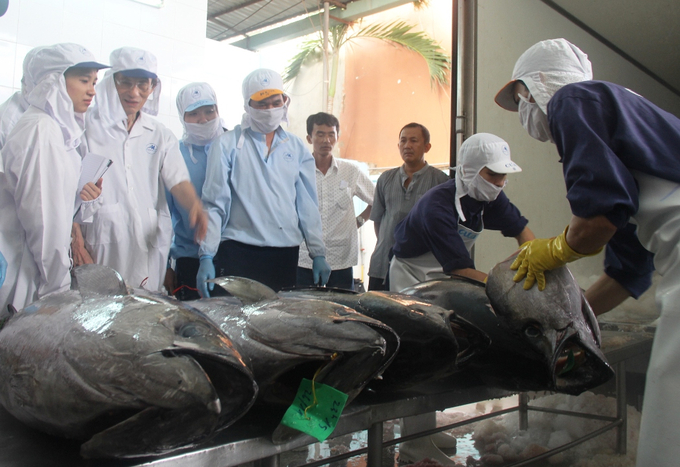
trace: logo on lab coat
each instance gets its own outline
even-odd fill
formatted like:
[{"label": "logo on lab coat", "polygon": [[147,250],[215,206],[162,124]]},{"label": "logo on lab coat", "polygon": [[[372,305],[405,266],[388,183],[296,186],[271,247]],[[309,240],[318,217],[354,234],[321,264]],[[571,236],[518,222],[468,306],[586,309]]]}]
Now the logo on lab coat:
[{"label": "logo on lab coat", "polygon": [[287,161],[292,161],[293,159],[293,158],[292,154],[288,153],[287,152],[284,156],[284,159]]},{"label": "logo on lab coat", "polygon": [[155,154],[155,153],[157,150],[157,145],[153,143],[151,143],[146,146],[146,152],[149,154]]}]

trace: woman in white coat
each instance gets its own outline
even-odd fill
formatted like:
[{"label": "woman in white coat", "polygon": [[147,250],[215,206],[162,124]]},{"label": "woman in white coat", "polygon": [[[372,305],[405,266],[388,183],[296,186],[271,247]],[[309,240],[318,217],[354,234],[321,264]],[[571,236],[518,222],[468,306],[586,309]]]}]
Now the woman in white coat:
[{"label": "woman in white coat", "polygon": [[[67,43],[41,48],[33,59],[39,72],[36,76],[36,86],[27,97],[30,106],[10,133],[0,155],[0,216],[0,249],[6,257],[8,265],[6,283],[0,290],[0,310],[4,311],[9,303],[19,309],[47,294],[68,290],[71,280],[69,251],[71,227],[74,216],[82,156],[77,151],[83,131],[83,114],[92,101],[98,70],[107,66],[96,62],[92,54],[81,45]],[[87,200],[92,198],[82,193]]]},{"label": "woman in white coat", "polygon": [[106,174],[107,181],[103,189],[103,204],[94,215],[92,222],[81,224],[86,246],[94,261],[117,270],[129,286],[160,292],[165,275],[172,236],[172,225],[165,194],[166,188],[188,212],[190,225],[195,226],[198,239],[205,235],[207,219],[192,184],[176,138],[168,128],[149,116],[158,114],[161,83],[156,73],[157,65],[155,56],[147,51],[130,47],[123,47],[112,52],[110,56],[111,67],[97,86],[97,102],[87,114],[87,142],[89,151],[110,158],[113,162]]}]

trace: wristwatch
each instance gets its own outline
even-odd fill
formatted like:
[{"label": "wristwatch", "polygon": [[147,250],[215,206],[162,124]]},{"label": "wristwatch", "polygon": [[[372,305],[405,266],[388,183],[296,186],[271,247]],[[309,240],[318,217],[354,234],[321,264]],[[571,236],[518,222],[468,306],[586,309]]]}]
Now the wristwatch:
[{"label": "wristwatch", "polygon": [[356,219],[358,226],[359,227],[363,226],[365,222],[365,219],[361,216],[357,216]]}]

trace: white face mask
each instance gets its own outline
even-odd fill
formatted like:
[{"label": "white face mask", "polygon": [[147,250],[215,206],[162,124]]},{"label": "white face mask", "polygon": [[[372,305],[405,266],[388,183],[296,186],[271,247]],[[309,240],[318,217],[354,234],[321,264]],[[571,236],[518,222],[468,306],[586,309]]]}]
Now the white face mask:
[{"label": "white face mask", "polygon": [[540,108],[537,103],[533,103],[527,98],[519,94],[518,95],[520,101],[518,105],[518,111],[521,124],[527,131],[531,137],[543,142],[549,141],[553,142],[549,127],[547,116]]},{"label": "white face mask", "polygon": [[479,201],[488,202],[494,201],[508,182],[506,180],[502,188],[487,181],[478,173],[471,181],[468,187],[468,195],[474,199]]},{"label": "white face mask", "polygon": [[223,132],[221,121],[219,117],[204,123],[193,123],[183,122],[185,132],[183,140],[185,144],[194,144],[198,146],[203,146],[209,143]]},{"label": "white face mask", "polygon": [[247,105],[247,112],[250,118],[251,128],[255,131],[266,134],[270,133],[277,129],[286,116],[287,108],[287,104],[281,107],[268,109],[255,109]]}]

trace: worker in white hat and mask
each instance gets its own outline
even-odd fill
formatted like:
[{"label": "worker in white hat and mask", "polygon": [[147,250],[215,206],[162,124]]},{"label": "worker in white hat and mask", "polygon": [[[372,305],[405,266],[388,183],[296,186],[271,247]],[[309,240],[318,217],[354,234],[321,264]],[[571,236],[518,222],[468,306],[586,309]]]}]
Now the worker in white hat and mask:
[{"label": "worker in white hat and mask", "polygon": [[170,191],[177,202],[188,211],[189,224],[194,228],[197,241],[203,238],[207,223],[207,217],[192,184],[176,138],[169,129],[151,117],[158,114],[161,86],[157,73],[156,57],[148,51],[130,47],[123,47],[112,52],[110,56],[111,68],[97,86],[98,97],[95,104],[87,115],[87,144],[90,152],[109,158],[114,161],[106,174],[107,181],[103,189],[103,205],[94,215],[91,222],[82,224],[86,246],[95,263],[106,265],[118,271],[129,286],[142,287],[151,291],[161,291],[167,267],[167,262],[172,236],[172,224],[165,194],[166,189]]},{"label": "worker in white hat and mask", "polygon": [[390,265],[390,290],[398,291],[424,281],[454,274],[484,281],[488,275],[475,269],[470,253],[473,246],[483,229],[497,230],[507,237],[514,237],[520,245],[534,238],[526,220],[503,192],[509,174],[520,172],[521,168],[511,160],[509,146],[504,140],[492,134],[478,133],[468,138],[461,146],[454,179],[432,188],[419,199],[407,216],[396,226],[395,233],[394,255]]},{"label": "worker in white hat and mask", "polygon": [[284,94],[281,76],[272,70],[258,68],[244,79],[242,87],[245,113],[241,124],[212,144],[208,159],[208,167],[202,197],[209,214],[208,234],[199,249],[200,261],[197,283],[201,296],[207,297],[214,286],[204,281],[215,277],[216,267],[219,276],[232,275],[247,277],[262,282],[277,291],[285,287],[295,287],[299,247],[304,238],[313,262],[314,282],[324,286],[332,270],[325,258],[321,219],[318,208],[314,159],[301,139],[280,127],[281,123],[286,121],[290,98]]},{"label": "worker in white hat and mask", "polygon": [[524,288],[530,288],[536,280],[541,290],[545,283],[544,271],[596,253],[606,246],[605,273],[585,294],[597,314],[607,311],[630,296],[636,297],[649,287],[654,267],[662,277],[657,287],[656,296],[661,315],[656,332],[646,381],[637,466],[675,466],[680,455],[680,405],[676,394],[680,378],[680,310],[677,305],[680,300],[680,192],[677,187],[680,182],[680,119],[656,106],[638,94],[613,83],[592,80],[591,66],[585,53],[563,38],[536,43],[518,59],[512,79],[496,96],[496,102],[504,108],[520,112],[520,120],[531,136],[540,140],[554,142],[560,156],[573,218],[563,233],[551,239],[537,239],[527,244],[513,266],[518,270],[515,280],[520,281],[526,276]]},{"label": "worker in white hat and mask", "polygon": [[[471,254],[471,249],[483,229],[497,230],[507,237],[514,237],[520,245],[536,237],[527,226],[528,222],[502,191],[507,183],[507,175],[520,172],[521,168],[511,160],[509,146],[504,140],[492,134],[478,133],[468,138],[460,147],[454,179],[447,181],[428,190],[416,203],[405,218],[397,224],[394,234],[395,242],[392,248],[394,255],[389,265],[390,290],[397,292],[424,281],[448,277],[453,274],[485,282],[487,274],[476,269]],[[452,461],[440,448],[452,448],[456,446],[456,439],[442,432],[431,436],[405,442],[400,447],[400,461],[413,463],[425,458],[430,458],[444,465],[453,465]],[[401,434],[408,435],[436,428],[436,416],[435,412],[403,418]]]},{"label": "worker in white hat and mask", "polygon": [[[187,85],[179,90],[176,100],[177,109],[184,129],[183,137],[179,144],[180,150],[189,171],[192,183],[198,195],[201,196],[207,168],[207,153],[212,142],[224,133],[225,129],[219,114],[215,92],[209,84],[204,82],[195,82]],[[196,277],[199,266],[198,244],[194,241],[195,228],[190,225],[189,213],[176,202],[172,194],[168,192],[168,204],[172,218],[174,235],[170,255],[176,264],[174,270],[169,269],[166,279],[166,289],[171,293],[176,290],[175,297],[181,300],[192,300],[200,298],[196,288]]]},{"label": "worker in white hat and mask", "polygon": [[76,196],[90,206],[102,191],[91,182],[78,194],[78,185],[81,167],[81,157],[78,151],[83,133],[83,115],[94,98],[98,70],[107,66],[97,62],[91,52],[78,44],[64,43],[40,48],[33,56],[35,86],[26,98],[30,105],[9,134],[0,155],[0,209],[2,220],[0,224],[0,250],[5,255],[7,263],[6,283],[0,290],[0,310],[4,311],[9,303],[18,309],[48,294],[68,290],[71,282],[70,237],[71,227],[76,211]]}]

